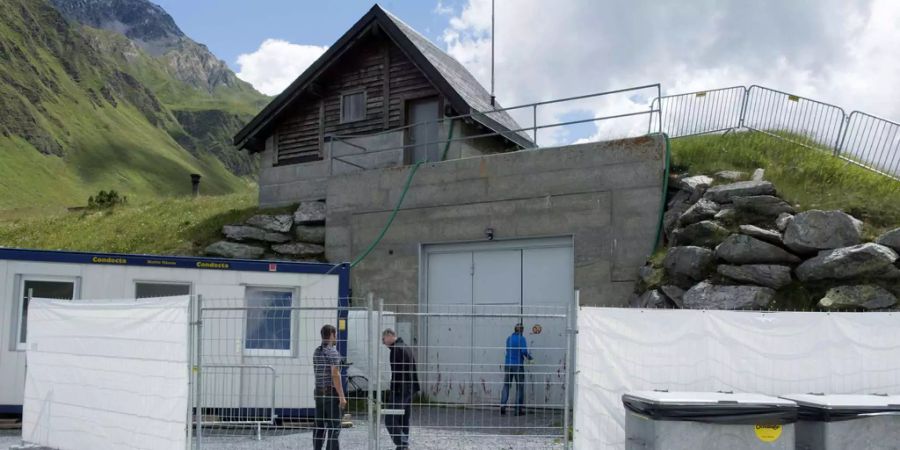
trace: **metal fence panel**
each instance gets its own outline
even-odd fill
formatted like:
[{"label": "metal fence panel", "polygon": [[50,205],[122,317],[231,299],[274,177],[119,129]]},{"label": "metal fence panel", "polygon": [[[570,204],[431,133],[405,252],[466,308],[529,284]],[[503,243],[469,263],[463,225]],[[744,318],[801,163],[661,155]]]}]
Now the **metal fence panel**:
[{"label": "metal fence panel", "polygon": [[810,148],[834,151],[838,147],[846,114],[840,107],[776,90],[755,85],[748,88],[745,108],[742,120],[743,127],[777,137]]},{"label": "metal fence panel", "polygon": [[895,179],[900,180],[900,124],[858,111],[853,111],[848,118],[847,125],[836,155],[846,160],[878,172]]},{"label": "metal fence panel", "polygon": [[[383,424],[400,422],[408,414],[410,447],[427,449],[461,448],[470,449],[493,448],[537,449],[568,448],[571,390],[569,386],[571,330],[566,307],[524,307],[518,304],[470,304],[414,305],[383,305],[384,317],[394,317],[398,334],[417,358],[417,373],[421,388],[408,405],[398,400],[394,391],[382,392],[378,409]],[[523,336],[534,359],[522,366],[521,378],[515,370],[505,365],[506,340],[518,322],[525,324]],[[396,448],[401,441],[381,426],[378,433],[377,448]],[[378,379],[388,380],[395,375],[389,365],[381,364]],[[520,410],[516,406],[520,386],[524,394]],[[389,352],[386,346],[379,346],[379,352]],[[506,406],[501,402],[505,390],[507,399]]]},{"label": "metal fence panel", "polygon": [[655,99],[651,105],[651,110],[659,110],[660,114],[651,116],[651,120],[649,132],[655,131],[661,126],[663,131],[673,138],[690,136],[709,133],[722,132],[739,128],[741,124],[741,116],[747,89],[742,86],[724,88],[666,96]]}]

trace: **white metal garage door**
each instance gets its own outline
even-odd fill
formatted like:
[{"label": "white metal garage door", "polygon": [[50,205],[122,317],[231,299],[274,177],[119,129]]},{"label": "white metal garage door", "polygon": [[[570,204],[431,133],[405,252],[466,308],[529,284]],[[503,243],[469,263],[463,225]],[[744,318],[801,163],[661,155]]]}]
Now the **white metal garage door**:
[{"label": "white metal garage door", "polygon": [[[467,317],[426,316],[424,327],[426,345],[424,379],[426,392],[434,401],[490,405],[498,402],[502,388],[505,340],[512,332],[516,322],[523,321],[529,349],[535,358],[534,365],[526,368],[527,396],[526,402],[531,405],[562,405],[565,370],[565,319],[528,317],[523,319],[484,317],[483,314],[560,314],[574,302],[574,264],[572,238],[556,238],[426,246],[423,253],[422,310],[437,313],[446,312],[473,313]],[[536,324],[541,333],[533,333]]]}]

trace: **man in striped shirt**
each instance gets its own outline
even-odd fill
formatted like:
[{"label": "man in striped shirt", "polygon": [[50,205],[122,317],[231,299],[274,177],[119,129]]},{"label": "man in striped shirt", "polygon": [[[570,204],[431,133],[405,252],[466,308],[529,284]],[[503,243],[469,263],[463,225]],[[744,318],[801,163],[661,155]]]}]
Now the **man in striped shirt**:
[{"label": "man in striped shirt", "polygon": [[315,428],[313,434],[314,446],[315,450],[322,450],[324,445],[325,450],[339,450],[339,444],[338,439],[341,427],[341,412],[348,405],[343,390],[340,370],[341,358],[335,346],[336,342],[336,328],[331,325],[324,325],[321,329],[322,344],[314,350],[313,358],[315,381]]}]

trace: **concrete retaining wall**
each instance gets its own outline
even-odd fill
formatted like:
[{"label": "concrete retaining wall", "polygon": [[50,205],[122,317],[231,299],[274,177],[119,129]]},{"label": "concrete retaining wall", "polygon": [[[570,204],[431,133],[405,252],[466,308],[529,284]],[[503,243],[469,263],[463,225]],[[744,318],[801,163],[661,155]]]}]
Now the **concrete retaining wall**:
[{"label": "concrete retaining wall", "polygon": [[[575,236],[575,286],[581,290],[582,305],[626,305],[639,269],[652,250],[659,219],[662,192],[664,140],[657,136],[467,158],[423,165],[417,173],[398,216],[379,246],[351,274],[355,293],[374,292],[389,303],[418,303],[419,255],[420,244],[485,240],[485,228],[495,229],[495,239],[555,236]],[[332,261],[351,261],[377,237],[397,202],[411,168],[398,167],[331,177],[327,185],[327,228],[326,257]]]}]

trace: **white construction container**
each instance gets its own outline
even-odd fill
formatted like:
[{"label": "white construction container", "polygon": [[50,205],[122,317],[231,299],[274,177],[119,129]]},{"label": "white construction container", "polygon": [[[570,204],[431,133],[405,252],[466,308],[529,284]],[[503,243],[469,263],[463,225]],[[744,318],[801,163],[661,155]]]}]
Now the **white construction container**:
[{"label": "white construction container", "polygon": [[812,394],[792,394],[781,397],[798,403],[799,408],[796,426],[797,450],[869,449],[874,450],[900,449],[900,396],[874,395],[834,395]]},{"label": "white construction container", "polygon": [[[120,299],[187,295],[202,296],[204,306],[222,306],[216,299],[228,299],[230,306],[246,306],[246,299],[256,292],[267,294],[277,291],[279,301],[294,307],[312,307],[324,309],[314,316],[301,310],[295,312],[290,334],[280,338],[290,341],[291,354],[274,357],[248,351],[250,339],[247,326],[219,327],[211,320],[204,329],[204,339],[211,335],[230,342],[227,352],[213,353],[209,341],[204,344],[205,364],[214,357],[238,364],[272,366],[278,382],[275,386],[277,416],[308,415],[314,408],[312,392],[312,353],[319,338],[319,327],[327,322],[338,326],[338,351],[346,358],[348,342],[347,310],[337,309],[349,305],[349,266],[314,263],[239,260],[229,259],[47,251],[0,248],[0,389],[0,413],[20,414],[22,410],[25,379],[25,352],[27,332],[27,301],[28,297],[64,299],[74,301],[81,299]],[[233,397],[241,403],[256,403],[253,399],[244,402],[245,393],[237,391]],[[245,380],[233,384],[246,390],[253,380]],[[203,392],[218,386],[208,383]],[[204,406],[218,406],[204,400]]]},{"label": "white construction container", "polygon": [[626,410],[626,450],[695,450],[704,449],[747,450],[766,449],[793,450],[795,443],[794,423],[797,416],[797,405],[792,401],[763,395],[705,392],[638,391],[624,394],[622,400]]}]

